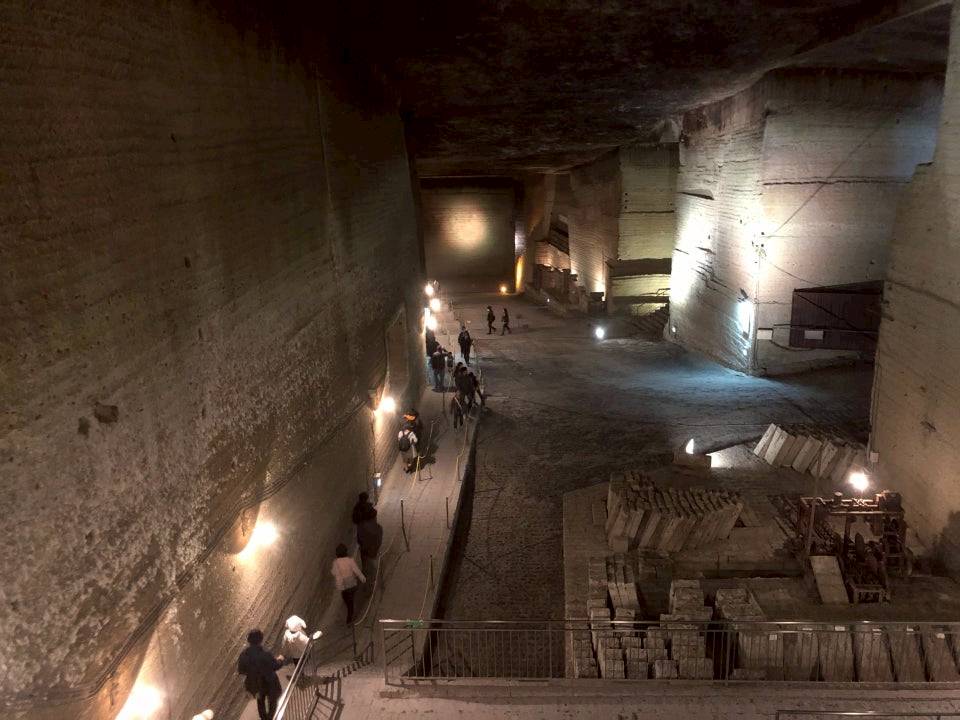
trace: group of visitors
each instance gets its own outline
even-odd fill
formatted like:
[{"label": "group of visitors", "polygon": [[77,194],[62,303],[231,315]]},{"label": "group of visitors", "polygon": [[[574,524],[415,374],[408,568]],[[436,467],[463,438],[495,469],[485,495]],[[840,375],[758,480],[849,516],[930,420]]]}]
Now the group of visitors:
[{"label": "group of visitors", "polygon": [[[248,645],[239,656],[237,667],[239,674],[244,676],[244,689],[256,698],[259,717],[263,720],[273,720],[282,689],[277,672],[286,664],[299,662],[309,643],[305,621],[295,615],[287,619],[281,647],[283,653],[275,656],[263,648],[264,635],[261,629],[251,630],[247,636]],[[365,583],[369,574],[375,571],[375,563],[380,554],[383,538],[383,529],[377,520],[377,512],[367,493],[362,492],[352,510],[352,520],[355,526],[363,569],[358,566],[343,542],[337,545],[330,571],[347,611],[346,624],[351,625],[354,620],[354,598],[360,584]]]},{"label": "group of visitors", "polygon": [[462,363],[457,363],[454,372],[454,390],[450,407],[453,418],[455,429],[463,425],[465,416],[469,415],[476,404],[479,396],[481,408],[483,405],[484,397],[478,377]]},{"label": "group of visitors", "polygon": [[[501,335],[508,333],[513,334],[509,324],[510,320],[508,309],[505,306],[502,311],[501,320]],[[492,306],[488,305],[486,318],[488,326],[488,334],[496,334],[496,328],[493,326],[496,320],[496,316]]]},{"label": "group of visitors", "polygon": [[425,456],[427,449],[424,432],[424,426],[417,409],[411,408],[402,415],[402,424],[398,434],[398,449],[403,457],[405,472],[410,473],[416,471],[417,461]]}]

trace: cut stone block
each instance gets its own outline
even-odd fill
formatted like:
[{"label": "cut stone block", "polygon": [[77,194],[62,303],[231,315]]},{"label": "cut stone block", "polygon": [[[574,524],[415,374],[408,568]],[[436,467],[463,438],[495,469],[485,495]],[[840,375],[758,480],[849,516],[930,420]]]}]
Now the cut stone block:
[{"label": "cut stone block", "polygon": [[812,437],[808,437],[803,447],[797,455],[792,464],[793,469],[801,473],[806,472],[819,453],[822,445],[822,440]]},{"label": "cut stone block", "polygon": [[635,661],[628,659],[625,664],[626,676],[629,679],[649,679],[649,664],[644,661]]},{"label": "cut stone block", "polygon": [[793,438],[786,431],[778,427],[768,445],[764,454],[763,458],[767,463],[772,465],[776,464],[776,460],[788,438]]},{"label": "cut stone block", "polygon": [[678,674],[680,678],[687,679],[713,680],[714,675],[713,660],[708,658],[688,658],[679,660],[678,665]]},{"label": "cut stone block", "polygon": [[919,642],[919,634],[899,627],[891,626],[886,628],[887,635],[894,672],[897,682],[924,682],[926,678]]},{"label": "cut stone block", "polygon": [[778,428],[778,426],[774,424],[770,424],[753,451],[756,456],[763,458],[766,451],[774,435]]},{"label": "cut stone block", "polygon": [[852,682],[855,678],[854,659],[851,632],[846,626],[826,626],[825,631],[819,632],[818,655],[820,674],[824,681],[833,682]]},{"label": "cut stone block", "polygon": [[861,682],[893,682],[894,678],[889,647],[886,635],[881,628],[865,628],[854,626],[853,639],[857,680]]},{"label": "cut stone block", "polygon": [[653,665],[653,677],[656,679],[673,679],[678,678],[678,667],[676,661],[665,659],[656,659]]},{"label": "cut stone block", "polygon": [[959,682],[960,678],[954,658],[948,645],[946,631],[941,630],[924,630],[921,635],[923,655],[929,680],[933,682]]},{"label": "cut stone block", "polygon": [[810,560],[816,585],[822,602],[826,604],[849,604],[849,599],[836,556],[828,555],[821,556],[811,556]]},{"label": "cut stone block", "polygon": [[812,626],[803,626],[793,632],[794,628],[790,625],[791,632],[784,634],[784,679],[796,681],[811,681],[817,679],[819,648],[818,636]]},{"label": "cut stone block", "polygon": [[806,443],[807,437],[804,435],[797,435],[784,454],[779,463],[781,467],[791,467],[797,456],[800,451]]}]

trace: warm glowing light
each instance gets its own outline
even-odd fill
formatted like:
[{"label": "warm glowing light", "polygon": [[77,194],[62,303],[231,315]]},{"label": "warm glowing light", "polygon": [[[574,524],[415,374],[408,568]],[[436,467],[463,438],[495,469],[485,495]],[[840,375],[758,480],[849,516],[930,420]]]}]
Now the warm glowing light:
[{"label": "warm glowing light", "polygon": [[432,297],[434,295],[435,291],[434,287],[432,283],[427,283],[424,288],[424,292],[428,297]]},{"label": "warm glowing light", "polygon": [[315,640],[319,639],[322,635],[322,631],[318,630],[312,634],[311,639]]},{"label": "warm glowing light", "polygon": [[674,326],[671,326],[671,332],[672,334],[676,334],[677,332],[677,328],[674,324]]},{"label": "warm glowing light", "polygon": [[685,446],[685,452],[688,454],[694,454],[695,442],[693,438],[688,440]]},{"label": "warm glowing light", "polygon": [[508,287],[506,284],[502,284],[499,286],[499,290],[501,294],[507,294],[508,292]]},{"label": "warm glowing light", "polygon": [[240,552],[237,557],[245,562],[253,556],[257,549],[271,545],[276,541],[279,536],[276,526],[270,521],[261,520],[256,525],[245,547]]},{"label": "warm glowing light", "polygon": [[375,486],[378,488],[382,487],[382,473],[378,472],[374,474]]},{"label": "warm glowing light", "polygon": [[865,472],[856,471],[849,474],[848,483],[858,492],[862,494],[869,486],[869,479]]},{"label": "warm glowing light", "polygon": [[482,249],[484,239],[489,233],[487,218],[484,213],[472,207],[462,207],[459,212],[452,213],[448,218],[446,225],[446,233],[454,247],[471,255]]},{"label": "warm glowing light", "polygon": [[137,683],[133,688],[126,702],[120,712],[116,717],[116,720],[150,720],[163,703],[163,695],[158,689],[150,685]]},{"label": "warm glowing light", "polygon": [[442,307],[441,299],[435,297],[430,299],[429,303],[429,307],[431,311],[435,313],[440,311]]},{"label": "warm glowing light", "polygon": [[432,331],[436,331],[438,324],[436,317],[431,315],[432,316],[427,317],[426,322],[426,327]]},{"label": "warm glowing light", "polygon": [[605,329],[601,326],[597,326],[594,331],[595,337],[599,340],[604,340],[606,333]]},{"label": "warm glowing light", "polygon": [[271,522],[265,521],[257,524],[252,533],[250,543],[259,546],[267,546],[273,544],[277,539],[279,535],[275,525]]},{"label": "warm glowing light", "polygon": [[192,720],[212,720],[214,717],[214,713],[211,709],[207,709],[193,716]]},{"label": "warm glowing light", "polygon": [[376,411],[379,413],[392,413],[396,411],[396,401],[392,396],[386,395],[381,398]]},{"label": "warm glowing light", "polygon": [[524,263],[524,258],[522,255],[517,258],[515,272],[515,286],[519,292],[522,291],[523,285]]}]

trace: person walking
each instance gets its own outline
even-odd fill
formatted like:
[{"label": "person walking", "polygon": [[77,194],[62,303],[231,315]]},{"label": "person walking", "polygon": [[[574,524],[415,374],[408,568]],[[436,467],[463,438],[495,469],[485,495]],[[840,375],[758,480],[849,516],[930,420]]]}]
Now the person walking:
[{"label": "person walking", "polygon": [[443,348],[438,346],[431,358],[430,365],[434,375],[434,389],[439,392],[443,389],[445,380],[444,376],[446,363]]},{"label": "person walking", "polygon": [[465,364],[469,366],[470,362],[471,347],[473,342],[468,330],[463,326],[458,337],[458,343],[460,347],[462,356]]},{"label": "person walking", "polygon": [[398,433],[398,449],[403,456],[405,472],[410,473],[416,468],[416,460],[419,455],[418,444],[420,439],[410,427],[404,426]]},{"label": "person walking", "polygon": [[455,430],[464,424],[464,420],[463,403],[459,391],[452,394],[450,409],[453,417],[453,426]]},{"label": "person walking", "polygon": [[377,512],[374,507],[358,527],[357,534],[361,557],[361,564],[364,575],[370,575],[375,569],[375,562],[379,555],[383,539],[383,528],[377,521]]},{"label": "person walking", "polygon": [[495,334],[495,330],[494,323],[496,319],[496,316],[492,308],[489,304],[487,307],[487,313],[486,317],[488,326],[488,334]]},{"label": "person walking", "polygon": [[369,494],[365,492],[359,494],[357,503],[354,506],[352,512],[352,523],[359,526],[369,515],[370,511],[374,511],[374,506],[369,500]]},{"label": "person walking", "polygon": [[480,390],[479,381],[475,373],[469,372],[467,375],[469,382],[469,393],[467,396],[467,409],[468,413],[471,412],[476,403],[477,395],[480,395]]},{"label": "person walking", "polygon": [[256,697],[258,712],[260,720],[273,720],[282,690],[280,682],[276,673],[284,664],[283,655],[275,656],[262,648],[263,632],[259,629],[253,629],[247,635],[248,646],[240,653],[237,665],[238,673],[245,677],[244,686],[247,692]]},{"label": "person walking", "polygon": [[[310,639],[306,633],[306,622],[298,616],[292,615],[286,620],[286,627],[281,645],[281,651],[285,663],[296,665],[306,650]],[[317,631],[321,636],[323,632]]]},{"label": "person walking", "polygon": [[512,334],[509,324],[510,320],[508,310],[506,307],[504,307],[501,319],[502,325],[501,336],[506,332]]},{"label": "person walking", "polygon": [[359,583],[366,582],[366,578],[354,560],[348,553],[347,547],[342,543],[337,546],[335,553],[336,557],[331,565],[331,574],[334,578],[337,589],[340,593],[347,611],[346,625],[352,624],[354,613],[354,597]]}]

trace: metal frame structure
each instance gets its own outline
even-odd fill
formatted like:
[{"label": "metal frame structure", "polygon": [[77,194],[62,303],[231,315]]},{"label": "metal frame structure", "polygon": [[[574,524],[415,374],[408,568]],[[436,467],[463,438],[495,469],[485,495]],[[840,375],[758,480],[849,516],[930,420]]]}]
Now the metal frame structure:
[{"label": "metal frame structure", "polygon": [[[544,680],[582,677],[577,660],[592,652],[603,679],[654,681],[653,660],[649,660],[649,674],[636,677],[603,669],[598,648],[654,645],[658,658],[675,659],[677,644],[692,641],[712,671],[709,676],[685,677],[682,669],[679,679],[732,683],[750,681],[820,683],[869,683],[880,686],[928,686],[960,688],[960,682],[943,679],[959,677],[955,652],[960,651],[960,623],[780,622],[730,622],[676,623],[613,621],[500,621],[380,620],[384,678],[387,685],[423,681],[485,679]],[[646,643],[655,636],[666,642]]]}]

